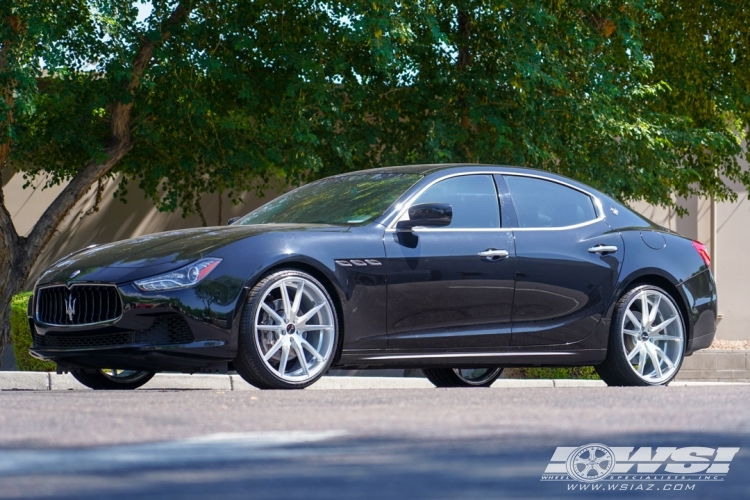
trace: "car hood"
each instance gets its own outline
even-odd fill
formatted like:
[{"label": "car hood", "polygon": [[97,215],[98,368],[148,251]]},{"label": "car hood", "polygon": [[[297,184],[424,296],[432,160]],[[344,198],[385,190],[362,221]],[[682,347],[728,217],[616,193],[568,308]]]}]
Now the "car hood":
[{"label": "car hood", "polygon": [[70,283],[80,281],[123,282],[167,272],[187,264],[233,242],[266,233],[306,230],[344,231],[348,228],[334,226],[289,224],[285,225],[227,226],[190,229],[158,233],[89,248],[72,254],[58,261],[44,272],[37,283]]}]

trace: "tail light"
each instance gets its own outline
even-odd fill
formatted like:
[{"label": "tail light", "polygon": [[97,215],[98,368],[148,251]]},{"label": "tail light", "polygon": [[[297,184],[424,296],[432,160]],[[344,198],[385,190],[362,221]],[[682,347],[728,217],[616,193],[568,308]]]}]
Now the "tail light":
[{"label": "tail light", "polygon": [[705,245],[698,241],[694,240],[692,242],[693,246],[699,254],[707,267],[710,266],[711,260],[710,255],[709,255]]}]

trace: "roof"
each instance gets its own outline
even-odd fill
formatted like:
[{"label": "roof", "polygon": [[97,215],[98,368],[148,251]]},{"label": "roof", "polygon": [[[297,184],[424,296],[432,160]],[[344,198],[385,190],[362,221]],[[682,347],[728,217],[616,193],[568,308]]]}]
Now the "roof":
[{"label": "roof", "polygon": [[457,163],[444,163],[440,164],[430,164],[408,165],[386,167],[374,169],[368,169],[368,173],[373,171],[387,173],[385,172],[396,173],[410,173],[425,174],[449,168],[467,166],[476,166],[479,164]]}]

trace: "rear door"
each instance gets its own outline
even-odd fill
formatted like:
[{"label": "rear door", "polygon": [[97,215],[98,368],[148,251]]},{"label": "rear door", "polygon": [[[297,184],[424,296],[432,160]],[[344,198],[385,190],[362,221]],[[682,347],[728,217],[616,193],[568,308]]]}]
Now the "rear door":
[{"label": "rear door", "polygon": [[533,176],[515,175],[503,175],[504,184],[498,183],[501,190],[507,189],[516,213],[518,227],[514,230],[517,261],[515,296],[512,311],[512,335],[511,346],[563,344],[579,341],[591,334],[603,315],[615,289],[624,253],[622,238],[605,221],[593,197],[573,186]]}]

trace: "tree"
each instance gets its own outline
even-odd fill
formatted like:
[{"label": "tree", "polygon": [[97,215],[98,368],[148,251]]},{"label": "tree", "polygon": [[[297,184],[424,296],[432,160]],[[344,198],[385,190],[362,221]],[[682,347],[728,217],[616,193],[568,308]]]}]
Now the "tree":
[{"label": "tree", "polygon": [[348,168],[363,168],[384,164],[448,161],[515,164],[547,169],[582,180],[626,201],[643,200],[682,211],[673,196],[715,196],[719,201],[736,197],[724,182],[728,180],[750,185],[750,174],[740,171],[738,156],[746,154],[741,145],[750,124],[750,66],[748,62],[750,11],[740,3],[694,0],[577,1],[573,0],[523,1],[456,0],[408,3],[367,14],[379,17],[392,31],[384,31],[373,43],[389,60],[390,74],[368,82],[346,101],[350,121],[338,126],[347,133],[335,136],[330,128],[315,135],[337,138],[326,165],[341,165],[339,150],[347,151]]},{"label": "tree", "polygon": [[577,178],[625,200],[642,200],[679,209],[673,195],[736,196],[723,182],[738,181],[750,187],[750,174],[741,171],[737,160],[750,118],[749,11],[729,2],[689,0],[422,0],[414,2],[340,0],[323,2],[312,0],[155,0],[151,14],[141,22],[132,0],[5,0],[0,7],[0,167],[68,184],[26,238],[17,234],[0,197],[0,335],[6,335],[9,298],[21,289],[30,269],[61,220],[86,191],[115,174],[122,174],[121,195],[133,181],[163,210],[200,211],[200,195],[220,190],[234,195],[278,179],[293,184],[344,171],[403,163],[461,161],[525,165],[547,169]]},{"label": "tree", "polygon": [[288,179],[318,168],[319,159],[313,154],[317,139],[310,135],[307,124],[311,110],[331,84],[324,67],[337,64],[339,29],[346,29],[346,10],[335,1],[323,5],[311,0],[286,1],[160,0],[150,2],[151,14],[139,22],[137,4],[127,0],[76,0],[52,1],[11,0],[0,3],[0,136],[0,168],[24,172],[28,177],[45,176],[49,185],[68,183],[25,238],[17,233],[0,196],[0,340],[7,339],[10,298],[21,290],[31,268],[62,219],[91,187],[119,172],[134,180],[165,209],[196,210],[200,194],[221,189],[247,190],[261,179],[267,181],[282,171]]}]

